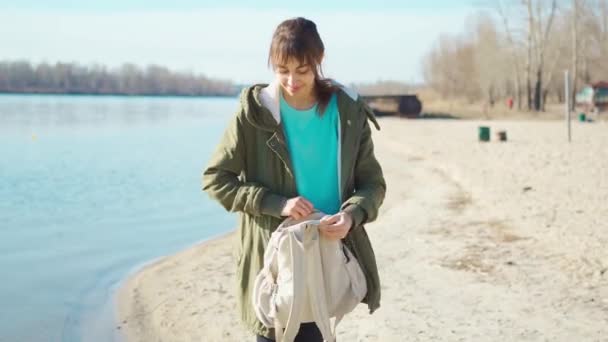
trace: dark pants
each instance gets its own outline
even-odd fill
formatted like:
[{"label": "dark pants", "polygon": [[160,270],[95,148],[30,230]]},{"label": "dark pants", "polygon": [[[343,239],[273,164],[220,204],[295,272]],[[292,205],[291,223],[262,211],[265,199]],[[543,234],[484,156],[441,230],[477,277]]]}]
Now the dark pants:
[{"label": "dark pants", "polygon": [[[314,322],[308,323],[302,323],[299,330],[294,342],[323,342],[323,338],[321,333]],[[276,342],[263,336],[258,335],[256,338],[256,342]]]}]

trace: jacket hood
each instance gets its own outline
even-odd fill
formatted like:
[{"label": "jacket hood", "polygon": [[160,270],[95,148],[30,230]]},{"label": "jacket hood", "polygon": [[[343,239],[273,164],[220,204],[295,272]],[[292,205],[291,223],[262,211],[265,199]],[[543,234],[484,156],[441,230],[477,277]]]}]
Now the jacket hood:
[{"label": "jacket hood", "polygon": [[241,92],[240,99],[240,104],[243,112],[242,114],[246,120],[256,128],[267,131],[272,131],[276,130],[280,122],[280,116],[277,109],[274,115],[270,108],[270,103],[264,103],[261,94],[263,90],[268,88],[271,85],[265,84],[256,84],[246,88]]}]

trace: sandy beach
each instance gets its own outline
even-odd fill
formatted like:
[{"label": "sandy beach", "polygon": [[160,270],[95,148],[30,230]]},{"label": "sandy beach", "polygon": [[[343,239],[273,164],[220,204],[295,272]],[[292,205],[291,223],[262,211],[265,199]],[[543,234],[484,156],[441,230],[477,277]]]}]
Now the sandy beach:
[{"label": "sandy beach", "polygon": [[[377,255],[382,287],[382,307],[371,316],[362,304],[338,326],[338,341],[608,341],[608,122],[573,123],[572,142],[568,144],[565,124],[560,121],[503,121],[405,120],[384,117],[380,122],[383,131],[373,133],[377,155],[383,167],[388,186],[387,196],[378,220],[366,226]],[[125,281],[116,295],[116,328],[122,332],[127,342],[236,341],[255,341],[238,321],[234,293],[234,261],[232,255],[232,238],[231,234],[164,258],[144,268]],[[480,124],[492,127],[492,142],[477,142],[477,129]],[[496,142],[496,130],[507,130],[508,142]]]}]

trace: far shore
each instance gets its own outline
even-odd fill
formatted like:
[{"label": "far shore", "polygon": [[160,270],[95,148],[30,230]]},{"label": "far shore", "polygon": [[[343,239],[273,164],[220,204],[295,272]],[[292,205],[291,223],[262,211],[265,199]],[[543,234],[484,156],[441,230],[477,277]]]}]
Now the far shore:
[{"label": "far shore", "polygon": [[163,98],[207,98],[216,97],[235,98],[239,93],[223,94],[198,94],[194,95],[184,94],[138,94],[116,93],[95,93],[73,92],[0,92],[0,95],[22,95],[26,96],[37,95],[62,96],[88,96],[111,97],[140,97]]}]

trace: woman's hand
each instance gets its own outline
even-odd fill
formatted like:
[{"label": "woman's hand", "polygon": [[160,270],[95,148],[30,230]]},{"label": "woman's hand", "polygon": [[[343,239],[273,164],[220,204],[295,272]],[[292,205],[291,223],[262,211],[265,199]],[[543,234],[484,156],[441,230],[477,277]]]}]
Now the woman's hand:
[{"label": "woman's hand", "polygon": [[351,216],[347,213],[343,212],[336,213],[338,214],[323,217],[320,221],[320,225],[319,227],[321,235],[328,239],[333,240],[339,240],[345,238],[350,230],[353,223]]},{"label": "woman's hand", "polygon": [[287,200],[282,210],[281,215],[284,216],[288,216],[292,218],[297,220],[307,216],[312,213],[314,208],[311,202],[303,197],[299,196],[299,197],[292,198]]}]

